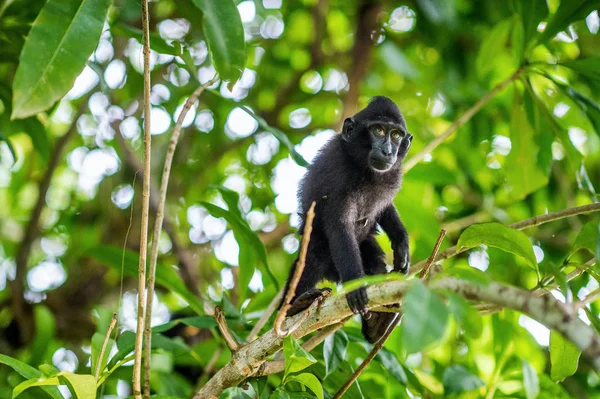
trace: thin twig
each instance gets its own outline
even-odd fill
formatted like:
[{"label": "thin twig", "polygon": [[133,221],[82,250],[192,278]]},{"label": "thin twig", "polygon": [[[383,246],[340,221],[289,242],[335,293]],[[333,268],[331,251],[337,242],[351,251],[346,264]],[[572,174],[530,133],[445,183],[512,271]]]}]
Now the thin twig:
[{"label": "thin twig", "polygon": [[164,216],[164,211],[172,163],[184,120],[187,114],[202,92],[210,85],[214,82],[214,79],[197,88],[185,103],[176,123],[170,140],[165,159],[154,225],[149,268],[146,283],[147,290],[144,337],[145,356],[144,357],[144,398],[150,398],[150,385],[151,369],[150,371],[152,329],[151,322],[154,291],[156,270],[159,248],[159,244]]},{"label": "thin twig", "polygon": [[383,347],[385,343],[399,322],[402,316],[399,312],[396,316],[384,334],[375,345],[363,361],[344,384],[336,393],[333,397],[333,399],[337,399],[341,398],[344,394],[356,380],[361,373],[380,351]]},{"label": "thin twig", "polygon": [[404,163],[403,168],[405,173],[411,169],[427,155],[430,153],[447,139],[451,135],[462,126],[466,123],[485,105],[497,94],[518,78],[525,68],[522,67],[516,71],[513,75],[496,86],[463,114],[439,136],[438,136],[430,142],[418,153],[409,159]]},{"label": "thin twig", "polygon": [[287,336],[292,331],[281,330],[281,326],[289,308],[291,307],[290,302],[294,298],[297,286],[299,282],[305,266],[306,256],[312,230],[312,225],[315,214],[314,210],[316,205],[316,201],[313,201],[307,213],[299,256],[294,274],[291,280],[283,303],[276,317],[274,324],[274,331],[280,336]]},{"label": "thin twig", "polygon": [[[565,209],[547,214],[535,216],[509,225],[509,227],[519,230],[523,230],[527,228],[533,227],[550,222],[577,215],[590,213],[600,211],[600,202],[587,205]],[[468,248],[457,249],[456,245],[449,248],[439,253],[435,261],[444,260],[469,250]],[[416,274],[422,269],[426,262],[425,260],[419,262],[412,266],[411,270],[411,274]]]},{"label": "thin twig", "polygon": [[69,128],[65,134],[57,140],[51,154],[43,176],[38,185],[38,196],[22,239],[17,251],[15,260],[16,268],[15,278],[11,283],[11,290],[13,314],[17,322],[23,342],[27,342],[33,337],[33,324],[30,311],[26,309],[26,304],[24,299],[25,285],[25,280],[30,252],[33,243],[38,234],[39,221],[43,210],[46,204],[46,197],[53,176],[61,160],[63,159],[62,154],[66,146],[77,131],[77,121],[87,107],[87,100],[89,95],[82,99],[77,112]]},{"label": "thin twig", "polygon": [[594,302],[599,299],[600,299],[600,288],[597,289],[591,292],[583,299],[572,304],[575,309],[579,309],[584,307],[588,304]]},{"label": "thin twig", "polygon": [[440,232],[437,240],[433,250],[431,254],[427,260],[425,265],[421,271],[419,275],[419,279],[424,279],[429,271],[429,270],[433,264],[436,257],[438,253],[443,240],[446,234],[446,229],[442,228]]},{"label": "thin twig", "polygon": [[[151,89],[150,64],[150,44],[148,0],[142,0],[143,55],[144,65],[144,160],[142,202],[141,224],[140,231],[140,249],[138,271],[138,296],[136,336],[134,354],[135,353],[132,380],[132,385],[134,399],[142,399],[141,382],[142,350],[144,329],[145,281],[148,234],[148,223],[150,188],[151,162],[151,105],[150,101]],[[145,392],[145,397],[149,398],[150,392]]]},{"label": "thin twig", "polygon": [[231,351],[233,353],[237,351],[240,346],[236,340],[233,336],[227,325],[225,317],[221,307],[216,305],[214,316],[218,327],[222,335],[225,342]]},{"label": "thin twig", "polygon": [[251,342],[257,337],[261,330],[267,322],[281,301],[283,294],[283,288],[278,292],[273,299],[254,326],[251,331],[247,338],[247,342]]},{"label": "thin twig", "polygon": [[[398,313],[384,334],[376,343],[368,355],[345,383],[332,398],[334,399],[338,399],[342,397],[345,392],[346,392],[368,365],[382,349],[385,343],[401,320],[402,314]],[[446,234],[446,230],[442,228],[432,252],[419,276],[420,279],[424,279],[431,266],[432,265]]]},{"label": "thin twig", "polygon": [[113,312],[113,316],[108,328],[105,337],[97,362],[94,375],[96,382],[98,379],[101,369],[102,360],[104,356],[105,351],[109,341],[111,333],[115,326],[117,321],[117,314]]}]

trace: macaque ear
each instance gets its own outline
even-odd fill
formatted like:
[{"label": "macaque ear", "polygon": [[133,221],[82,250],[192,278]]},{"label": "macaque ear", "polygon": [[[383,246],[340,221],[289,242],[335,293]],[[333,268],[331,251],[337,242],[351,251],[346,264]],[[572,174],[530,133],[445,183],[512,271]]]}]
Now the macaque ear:
[{"label": "macaque ear", "polygon": [[354,132],[355,122],[353,118],[349,117],[344,120],[344,122],[341,134],[342,134],[342,138],[347,141],[351,139]]}]

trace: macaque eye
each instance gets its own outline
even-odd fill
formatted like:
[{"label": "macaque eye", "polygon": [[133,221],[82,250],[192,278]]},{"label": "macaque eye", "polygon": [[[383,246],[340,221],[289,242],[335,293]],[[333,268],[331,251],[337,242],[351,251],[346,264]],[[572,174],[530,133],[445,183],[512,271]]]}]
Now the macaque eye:
[{"label": "macaque eye", "polygon": [[402,136],[402,134],[397,130],[392,130],[391,135],[392,140],[397,141],[399,141]]},{"label": "macaque eye", "polygon": [[377,137],[381,137],[385,136],[385,134],[384,130],[380,127],[374,127],[373,130],[373,134]]}]

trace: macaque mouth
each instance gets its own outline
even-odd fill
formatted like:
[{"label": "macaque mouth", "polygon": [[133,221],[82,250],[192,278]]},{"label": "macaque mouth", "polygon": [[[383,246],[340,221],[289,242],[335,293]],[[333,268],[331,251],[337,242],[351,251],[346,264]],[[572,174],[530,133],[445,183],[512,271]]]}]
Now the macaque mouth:
[{"label": "macaque mouth", "polygon": [[380,171],[386,171],[390,169],[393,165],[394,164],[383,159],[372,157],[369,160],[369,165],[374,169]]}]

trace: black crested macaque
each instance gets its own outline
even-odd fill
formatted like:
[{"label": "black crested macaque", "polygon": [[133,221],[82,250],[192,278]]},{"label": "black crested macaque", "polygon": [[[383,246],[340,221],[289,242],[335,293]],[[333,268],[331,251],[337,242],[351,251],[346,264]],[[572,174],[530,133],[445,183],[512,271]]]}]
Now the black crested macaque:
[{"label": "black crested macaque", "polygon": [[[366,108],[344,121],[342,132],[326,144],[309,167],[300,187],[301,216],[306,214],[312,202],[316,200],[315,217],[304,269],[287,316],[294,315],[305,309],[327,289],[316,289],[317,283],[323,279],[343,283],[369,275],[386,273],[385,255],[375,238],[379,225],[392,241],[394,270],[406,274],[410,265],[408,235],[393,204],[393,200],[401,185],[402,179],[401,166],[412,142],[412,135],[407,132],[406,122],[395,103],[387,97],[379,96],[373,98]],[[362,333],[369,342],[374,343],[382,337],[393,320],[395,313],[369,312],[366,307],[368,302],[366,288],[362,287],[346,295],[348,305],[354,313],[360,313],[363,319]],[[286,288],[286,293],[295,269],[295,261]],[[304,230],[304,217],[299,232]]]}]

